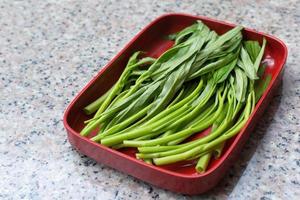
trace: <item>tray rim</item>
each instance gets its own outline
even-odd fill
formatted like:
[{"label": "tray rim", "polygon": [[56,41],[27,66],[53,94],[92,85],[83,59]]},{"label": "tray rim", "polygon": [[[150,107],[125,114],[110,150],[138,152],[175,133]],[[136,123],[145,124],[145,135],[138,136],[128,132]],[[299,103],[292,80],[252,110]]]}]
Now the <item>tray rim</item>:
[{"label": "tray rim", "polygon": [[96,76],[93,77],[80,91],[73,99],[69,104],[66,109],[63,116],[63,123],[67,131],[82,140],[89,143],[89,145],[93,145],[99,148],[121,157],[135,163],[152,169],[164,173],[181,178],[188,179],[196,179],[208,176],[221,166],[231,153],[239,141],[255,115],[271,89],[278,77],[282,72],[284,68],[286,61],[288,53],[287,47],[283,41],[276,37],[269,34],[245,27],[243,30],[262,36],[267,37],[279,43],[282,48],[284,53],[283,58],[278,65],[280,69],[274,74],[270,83],[260,99],[255,106],[254,110],[247,121],[247,122],[241,130],[235,137],[236,137],[225,153],[223,155],[218,163],[204,173],[198,174],[197,173],[189,175],[184,174],[161,168],[159,166],[151,165],[130,156],[121,152],[92,141],[89,139],[80,135],[80,134],[70,127],[67,121],[67,117],[71,109],[75,103],[79,98],[110,66],[113,63],[147,30],[152,27],[152,25],[165,18],[176,16],[183,16],[187,17],[196,18],[200,20],[204,20],[232,27],[237,25],[229,22],[211,18],[205,16],[199,15],[194,15],[183,13],[179,13],[170,13],[164,14],[156,18],[143,28],[105,65],[100,69]]}]

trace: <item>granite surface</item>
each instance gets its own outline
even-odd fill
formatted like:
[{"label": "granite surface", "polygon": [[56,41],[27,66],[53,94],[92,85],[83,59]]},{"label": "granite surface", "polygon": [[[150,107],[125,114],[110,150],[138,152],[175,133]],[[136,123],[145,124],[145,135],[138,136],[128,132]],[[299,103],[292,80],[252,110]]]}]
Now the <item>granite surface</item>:
[{"label": "granite surface", "polygon": [[[300,0],[282,1],[266,1],[262,0],[252,1],[241,0],[231,1],[212,0],[202,1],[150,1],[144,0],[132,1],[75,1],[35,0],[21,1],[1,0],[0,6],[0,199],[170,199],[295,199],[300,196],[300,65],[300,4]],[[232,167],[216,188],[206,194],[192,197],[175,194],[150,185],[100,164],[80,154],[72,148],[67,140],[62,121],[63,112],[68,104],[87,82],[143,27],[160,15],[169,12],[183,12],[211,17],[236,23],[278,36],[287,44],[289,51],[283,82],[261,120],[241,153],[241,157]]]}]

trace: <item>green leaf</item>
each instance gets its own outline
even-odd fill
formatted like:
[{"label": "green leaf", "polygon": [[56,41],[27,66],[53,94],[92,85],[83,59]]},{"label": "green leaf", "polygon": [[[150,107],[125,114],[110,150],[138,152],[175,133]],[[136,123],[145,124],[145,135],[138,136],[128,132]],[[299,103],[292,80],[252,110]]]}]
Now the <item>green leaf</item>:
[{"label": "green leaf", "polygon": [[166,107],[170,102],[176,93],[182,86],[188,75],[195,58],[195,56],[192,58],[187,62],[183,64],[182,65],[179,70],[175,71],[168,76],[161,92],[153,104],[152,109],[150,109],[149,116],[152,116],[156,114]]},{"label": "green leaf", "polygon": [[108,128],[115,124],[119,123],[125,120],[141,110],[145,107],[150,103],[152,102],[156,95],[156,93],[161,85],[161,81],[150,85],[145,92],[134,101],[126,108],[119,113],[115,118],[114,116],[113,122]]},{"label": "green leaf", "polygon": [[255,69],[250,57],[246,50],[243,47],[241,48],[240,59],[237,64],[238,64],[238,66],[242,68],[248,77],[252,80],[258,79],[258,77],[256,73],[256,69]]},{"label": "green leaf", "polygon": [[249,41],[245,41],[244,43],[244,47],[248,53],[250,57],[252,62],[254,63],[261,49],[260,45],[259,45],[258,41],[254,41],[250,40]]},{"label": "green leaf", "polygon": [[210,32],[208,27],[199,20],[200,21],[198,21],[192,25],[187,27],[179,32],[174,34],[169,35],[168,38],[168,39],[175,40],[175,44],[173,45],[177,45],[196,36],[197,32],[199,32],[203,35],[205,35],[209,33]]},{"label": "green leaf", "polygon": [[259,67],[264,53],[266,44],[266,40],[267,39],[263,38],[263,42],[262,47],[254,63],[254,67],[256,71],[257,71]]},{"label": "green leaf", "polygon": [[206,38],[206,43],[207,41],[206,47],[208,47],[214,43],[217,39],[219,37],[217,33],[214,31],[210,31],[207,37]]},{"label": "green leaf", "polygon": [[[193,73],[197,73],[195,72],[201,69],[205,61],[209,59],[218,58],[223,56],[227,56],[228,53],[231,53],[229,52],[224,53],[221,49],[224,44],[225,52],[227,50],[225,46],[230,47],[234,46],[234,49],[229,48],[233,51],[240,45],[240,40],[239,38],[241,33],[242,27],[238,26],[233,29],[227,32],[219,37],[214,41],[207,44],[204,49],[199,52],[197,56],[193,71]],[[228,46],[227,42],[233,42],[237,43],[237,44]]]},{"label": "green leaf", "polygon": [[255,83],[254,89],[255,93],[255,100],[257,103],[259,99],[260,99],[264,92],[267,88],[272,79],[272,77],[269,73],[264,79],[261,79]]},{"label": "green leaf", "polygon": [[263,77],[265,70],[267,66],[265,63],[263,64],[259,67],[259,68],[257,72],[257,74],[261,79]]},{"label": "green leaf", "polygon": [[172,59],[162,65],[160,69],[159,69],[150,76],[155,80],[159,80],[166,77],[167,76],[174,70],[178,68],[183,63],[190,58],[196,53],[199,51],[204,42],[204,40],[198,37],[190,40],[188,42],[189,45],[185,47],[180,51],[179,50],[177,54],[174,54]]},{"label": "green leaf", "polygon": [[195,31],[199,30],[200,31],[203,27],[204,25],[201,23],[195,23],[197,24],[193,24],[193,25],[188,27],[184,29],[176,35],[175,44],[176,45],[182,42],[186,37],[186,40],[188,36],[192,35]]},{"label": "green leaf", "polygon": [[168,60],[173,59],[174,55],[176,55],[178,51],[185,47],[189,45],[189,43],[183,43],[181,44],[171,48],[164,53],[149,67],[147,71],[142,78],[142,79],[148,76],[151,76],[153,72],[155,72],[159,69],[160,69],[162,64],[165,62],[170,61]]},{"label": "green leaf", "polygon": [[237,55],[235,54],[230,53],[222,58],[203,67],[199,70],[195,72],[191,75],[189,76],[188,80],[191,80],[198,77],[202,75],[218,69],[225,66],[226,65],[231,62],[235,59]]},{"label": "green leaf", "polygon": [[202,55],[201,53],[197,59],[197,60],[202,59],[211,53],[219,48],[225,43],[233,38],[238,34],[239,34],[243,27],[239,26],[236,27],[230,30],[224,34],[217,38],[218,39],[206,48],[203,50]]},{"label": "green leaf", "polygon": [[235,75],[235,82],[234,87],[235,91],[235,95],[238,102],[243,102],[245,101],[245,97],[247,89],[247,78],[245,74],[241,69],[237,68],[234,69]]},{"label": "green leaf", "polygon": [[219,69],[215,72],[214,73],[214,80],[218,83],[224,82],[228,77],[229,75],[236,65],[237,61],[237,59],[234,59],[234,60],[225,66]]}]

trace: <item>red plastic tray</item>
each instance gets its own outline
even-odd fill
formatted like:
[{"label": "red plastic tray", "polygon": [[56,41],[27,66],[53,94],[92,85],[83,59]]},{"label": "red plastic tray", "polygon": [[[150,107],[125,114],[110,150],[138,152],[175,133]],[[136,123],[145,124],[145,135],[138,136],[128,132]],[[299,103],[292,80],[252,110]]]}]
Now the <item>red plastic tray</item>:
[{"label": "red plastic tray", "polygon": [[228,142],[222,155],[219,159],[213,161],[209,164],[208,169],[205,173],[201,174],[195,173],[194,162],[184,162],[160,167],[148,164],[135,158],[134,153],[136,149],[114,150],[106,147],[100,144],[93,142],[87,138],[80,136],[79,132],[83,127],[83,121],[89,118],[81,110],[86,106],[108,90],[119,77],[126,64],[130,55],[134,52],[140,50],[147,52],[149,56],[157,57],[166,50],[171,47],[173,43],[165,39],[167,35],[178,31],[200,19],[208,26],[220,34],[225,32],[234,27],[235,25],[220,21],[200,16],[195,16],[184,14],[178,14],[174,13],[161,16],[152,22],[147,26],[130,41],[121,52],[116,55],[83,89],[70,104],[64,114],[64,125],[68,133],[69,142],[79,151],[97,161],[159,187],[180,193],[189,194],[197,194],[205,192],[215,186],[222,177],[238,155],[253,129],[256,122],[258,121],[269,102],[282,77],[283,67],[287,57],[287,49],[284,43],[278,39],[267,34],[248,29],[244,29],[243,34],[245,38],[257,40],[261,42],[264,36],[267,40],[267,44],[264,58],[268,65],[265,73],[272,74],[272,79],[265,93],[257,104],[253,113],[245,126],[237,136],[233,138]]}]

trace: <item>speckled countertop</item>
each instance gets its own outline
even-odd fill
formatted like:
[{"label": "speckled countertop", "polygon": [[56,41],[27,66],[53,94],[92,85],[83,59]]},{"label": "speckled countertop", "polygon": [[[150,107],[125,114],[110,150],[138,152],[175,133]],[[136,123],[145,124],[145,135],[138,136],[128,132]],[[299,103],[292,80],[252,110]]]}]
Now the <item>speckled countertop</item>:
[{"label": "speckled countertop", "polygon": [[[146,199],[290,199],[295,199],[300,196],[300,65],[300,29],[300,0],[282,1],[266,1],[262,0],[252,1],[239,0],[233,1],[172,1],[105,1],[56,1],[52,0],[38,1],[33,0],[23,1],[1,0],[0,5],[0,199]],[[68,143],[62,121],[63,112],[68,104],[85,84],[143,27],[160,15],[169,12],[183,12],[202,15],[236,23],[278,36],[288,45],[289,53],[282,84],[244,149],[241,156],[218,186],[205,195],[190,197],[176,194],[157,188],[100,164],[78,153]]]}]

